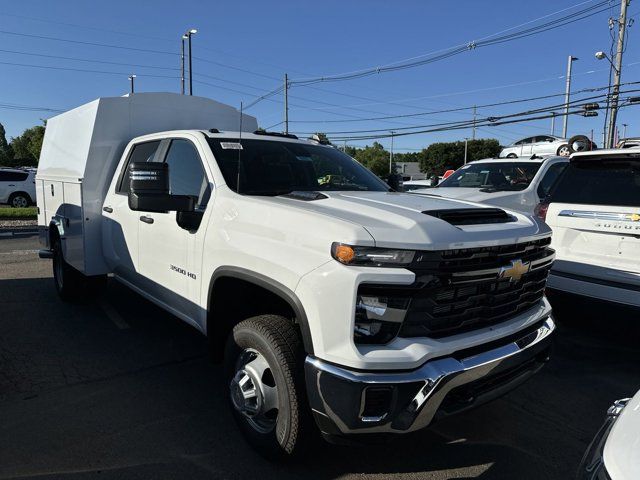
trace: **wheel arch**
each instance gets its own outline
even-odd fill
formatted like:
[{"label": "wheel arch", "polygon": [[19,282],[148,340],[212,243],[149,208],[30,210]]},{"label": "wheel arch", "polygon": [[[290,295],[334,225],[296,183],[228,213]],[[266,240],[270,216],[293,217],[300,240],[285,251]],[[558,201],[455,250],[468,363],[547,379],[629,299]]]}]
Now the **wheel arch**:
[{"label": "wheel arch", "polygon": [[[217,347],[221,347],[226,337],[237,322],[245,319],[240,317],[220,320],[216,318],[218,314],[228,312],[228,303],[217,304],[216,294],[223,296],[232,287],[240,287],[243,292],[258,293],[259,300],[264,300],[265,295],[276,304],[267,303],[274,308],[288,308],[292,316],[293,323],[299,327],[305,351],[309,354],[313,354],[313,348],[311,334],[306,313],[301,302],[295,293],[284,285],[262,274],[241,267],[231,266],[223,266],[217,268],[212,274],[208,289],[207,308],[207,335],[210,341]],[[255,314],[262,313],[283,313],[264,311],[260,312],[261,308],[245,303],[241,309]],[[223,302],[230,300],[224,297]]]}]

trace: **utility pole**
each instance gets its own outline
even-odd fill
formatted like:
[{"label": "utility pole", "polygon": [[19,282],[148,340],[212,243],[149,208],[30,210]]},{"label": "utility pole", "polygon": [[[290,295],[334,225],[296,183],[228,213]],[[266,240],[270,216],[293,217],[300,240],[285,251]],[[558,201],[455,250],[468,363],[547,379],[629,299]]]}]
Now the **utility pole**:
[{"label": "utility pole", "polygon": [[555,112],[551,112],[551,135],[554,136],[555,134],[555,120],[556,114]]},{"label": "utility pole", "polygon": [[610,110],[609,126],[607,130],[607,148],[612,148],[614,145],[614,141],[616,124],[621,77],[622,59],[624,48],[624,44],[627,19],[627,7],[631,0],[622,0],[620,17],[618,21],[618,30],[617,45],[614,68],[614,79]]},{"label": "utility pole", "polygon": [[465,137],[465,141],[464,158],[464,163],[466,166],[467,162],[468,144],[468,139],[469,138]]},{"label": "utility pole", "polygon": [[130,93],[133,94],[134,92],[134,80],[136,77],[136,75],[134,74],[131,75],[130,74],[128,78],[130,82]]},{"label": "utility pole", "polygon": [[[192,59],[192,41],[191,37],[197,33],[197,29],[193,28],[186,32],[183,36],[183,45],[185,37],[188,41],[188,53],[189,61],[188,66],[189,72],[189,95],[193,95],[193,82]],[[184,70],[184,60],[182,69]],[[182,76],[184,77],[184,72]]]},{"label": "utility pole", "polygon": [[288,80],[288,76],[285,72],[284,77],[284,118],[285,134],[289,134],[289,128],[288,130],[289,122],[288,115],[289,111],[288,104],[288,90],[289,84]]},{"label": "utility pole", "polygon": [[185,93],[185,40],[187,39],[187,35],[186,34],[181,36],[181,94],[184,95]]},{"label": "utility pole", "polygon": [[393,158],[394,140],[394,136],[395,132],[391,130],[391,145],[389,161],[389,174],[393,173]]},{"label": "utility pole", "polygon": [[625,123],[621,124],[623,125],[623,137],[621,138],[627,138],[627,128],[628,124]]},{"label": "utility pole", "polygon": [[473,107],[473,122],[472,139],[475,140],[476,138],[476,115],[477,111],[476,106],[475,104]]},{"label": "utility pole", "polygon": [[570,55],[568,58],[567,70],[566,79],[565,102],[563,124],[562,137],[567,138],[568,119],[569,113],[569,109],[570,93],[571,85],[572,63],[579,59]]}]

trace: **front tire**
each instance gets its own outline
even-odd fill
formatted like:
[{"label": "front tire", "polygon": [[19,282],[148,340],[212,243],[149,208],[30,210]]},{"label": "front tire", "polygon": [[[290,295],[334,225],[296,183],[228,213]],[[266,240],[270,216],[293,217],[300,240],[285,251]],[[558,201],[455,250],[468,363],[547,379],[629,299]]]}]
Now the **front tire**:
[{"label": "front tire", "polygon": [[309,436],[310,425],[304,378],[304,353],[299,333],[290,320],[276,315],[261,315],[240,322],[229,336],[225,351],[225,369],[232,412],[246,440],[259,452],[269,458],[289,457],[301,451],[303,436]]}]

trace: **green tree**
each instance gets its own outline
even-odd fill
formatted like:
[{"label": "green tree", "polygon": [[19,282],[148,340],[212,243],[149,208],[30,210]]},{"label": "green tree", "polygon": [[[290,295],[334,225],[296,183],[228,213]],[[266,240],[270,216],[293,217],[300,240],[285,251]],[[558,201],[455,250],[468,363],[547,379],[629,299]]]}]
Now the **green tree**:
[{"label": "green tree", "polygon": [[13,152],[11,147],[7,141],[6,136],[6,132],[4,127],[0,122],[0,165],[11,166],[13,159]]},{"label": "green tree", "polygon": [[17,166],[37,166],[41,151],[45,130],[45,126],[40,125],[26,129],[20,136],[12,138],[10,146],[13,152],[13,164]]},{"label": "green tree", "polygon": [[372,171],[373,173],[382,178],[386,177],[389,173],[389,154],[380,143],[374,142],[372,146],[366,146],[361,149],[357,149],[355,152],[354,158],[363,165]]},{"label": "green tree", "polygon": [[[420,159],[420,167],[423,172],[429,173],[434,172],[440,176],[446,169],[458,169],[464,162],[464,157],[465,141],[456,141],[458,142],[438,143],[431,144],[427,149],[423,150],[424,154]],[[467,141],[467,162],[471,161],[486,158],[496,157],[500,151],[500,147],[499,142],[495,139],[479,139]]]}]

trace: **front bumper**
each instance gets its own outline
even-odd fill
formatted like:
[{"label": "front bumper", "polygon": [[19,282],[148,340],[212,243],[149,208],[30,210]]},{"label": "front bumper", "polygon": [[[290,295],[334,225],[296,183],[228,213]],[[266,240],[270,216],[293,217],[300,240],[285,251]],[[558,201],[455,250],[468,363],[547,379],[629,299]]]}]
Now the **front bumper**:
[{"label": "front bumper", "polygon": [[532,326],[513,335],[482,346],[458,352],[450,356],[429,361],[413,371],[393,372],[367,372],[351,370],[336,366],[314,357],[307,357],[305,368],[308,396],[316,422],[323,433],[329,435],[400,433],[410,432],[426,427],[438,416],[459,412],[493,399],[512,389],[537,372],[548,358],[551,337],[556,325],[550,316]]}]

